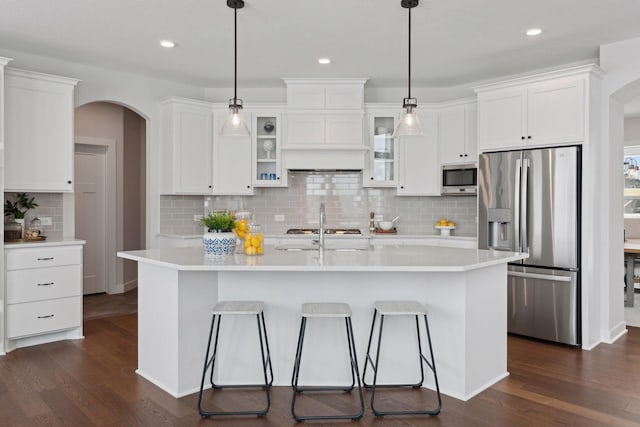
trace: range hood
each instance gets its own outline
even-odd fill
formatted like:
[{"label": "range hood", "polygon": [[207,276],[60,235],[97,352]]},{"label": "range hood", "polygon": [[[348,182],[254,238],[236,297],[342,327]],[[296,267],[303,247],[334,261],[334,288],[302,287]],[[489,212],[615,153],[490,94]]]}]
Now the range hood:
[{"label": "range hood", "polygon": [[287,86],[287,109],[284,119],[285,136],[281,150],[285,169],[291,170],[324,170],[328,171],[345,170],[363,170],[366,164],[365,160],[368,149],[365,139],[364,85],[367,78],[321,79],[302,79],[288,78],[284,81]]}]

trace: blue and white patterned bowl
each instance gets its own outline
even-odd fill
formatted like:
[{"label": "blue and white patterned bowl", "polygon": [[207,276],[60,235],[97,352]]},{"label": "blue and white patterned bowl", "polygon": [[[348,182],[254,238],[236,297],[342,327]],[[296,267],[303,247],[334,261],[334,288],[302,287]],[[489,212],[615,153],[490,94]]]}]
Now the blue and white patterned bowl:
[{"label": "blue and white patterned bowl", "polygon": [[208,232],[203,235],[203,246],[206,257],[211,257],[235,254],[234,253],[236,242],[236,235],[232,232],[224,232],[220,233]]}]

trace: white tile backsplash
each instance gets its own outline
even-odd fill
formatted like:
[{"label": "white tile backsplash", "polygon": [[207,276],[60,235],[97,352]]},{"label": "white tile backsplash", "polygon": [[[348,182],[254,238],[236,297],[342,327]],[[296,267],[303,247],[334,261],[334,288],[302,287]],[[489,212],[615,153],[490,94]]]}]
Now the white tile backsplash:
[{"label": "white tile backsplash", "polygon": [[[311,173],[296,172],[289,174],[289,188],[255,188],[255,196],[161,196],[160,228],[162,233],[173,234],[200,234],[203,228],[193,221],[193,215],[216,209],[227,209],[231,210],[246,209],[252,211],[266,234],[283,234],[288,228],[303,227],[317,227],[320,202],[325,202],[328,227],[357,228],[367,231],[369,224],[369,214],[372,210],[388,219],[400,216],[396,224],[399,234],[439,234],[432,224],[442,217],[455,221],[458,226],[453,235],[464,236],[476,236],[477,198],[473,196],[409,197],[397,197],[395,188],[362,188],[362,173],[315,172]],[[274,215],[285,215],[285,222],[275,222]]]},{"label": "white tile backsplash", "polygon": [[[61,193],[26,193],[30,197],[34,197],[35,201],[39,206],[28,211],[25,216],[25,229],[28,229],[31,221],[36,217],[49,217],[53,220],[51,226],[40,226],[42,233],[50,240],[58,240],[62,238],[63,234],[63,198]],[[5,200],[16,201],[16,193],[10,192],[5,192],[4,195]]]}]

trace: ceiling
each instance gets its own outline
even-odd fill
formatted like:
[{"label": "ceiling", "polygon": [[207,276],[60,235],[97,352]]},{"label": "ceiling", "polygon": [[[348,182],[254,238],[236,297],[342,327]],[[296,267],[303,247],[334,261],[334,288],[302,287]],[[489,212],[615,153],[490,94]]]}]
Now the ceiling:
[{"label": "ceiling", "polygon": [[[0,48],[42,55],[212,88],[233,85],[233,12],[223,0],[0,0]],[[640,36],[640,0],[422,0],[413,12],[413,85],[421,87],[449,87],[573,63],[597,60],[599,45]],[[400,7],[400,0],[246,0],[246,7],[238,11],[238,87],[282,87],[281,77],[369,77],[369,87],[403,87],[407,77],[407,10]],[[158,46],[161,39],[174,39],[179,45],[170,50]],[[538,37],[528,37],[523,33],[530,27],[540,27],[545,31]],[[315,61],[323,55],[334,60],[329,66],[321,66]]]}]

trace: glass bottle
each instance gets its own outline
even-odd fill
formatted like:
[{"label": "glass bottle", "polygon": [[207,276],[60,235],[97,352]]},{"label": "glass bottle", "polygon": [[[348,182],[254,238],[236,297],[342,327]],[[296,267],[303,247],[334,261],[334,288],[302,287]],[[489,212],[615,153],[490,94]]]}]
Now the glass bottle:
[{"label": "glass bottle", "polygon": [[256,255],[262,255],[264,252],[264,236],[260,225],[252,222],[249,226],[249,231],[246,235],[243,245],[245,255],[253,256]]},{"label": "glass bottle", "polygon": [[7,216],[7,220],[4,224],[4,242],[19,241],[22,237],[22,225],[15,221],[15,217],[12,215],[8,217]]}]

